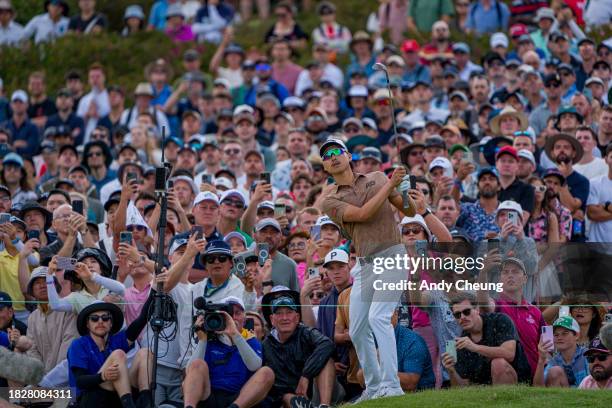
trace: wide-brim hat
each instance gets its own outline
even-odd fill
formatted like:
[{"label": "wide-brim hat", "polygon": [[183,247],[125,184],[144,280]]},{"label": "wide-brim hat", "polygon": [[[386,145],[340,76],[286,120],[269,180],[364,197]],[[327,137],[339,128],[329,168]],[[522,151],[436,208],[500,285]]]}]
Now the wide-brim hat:
[{"label": "wide-brim hat", "polygon": [[499,137],[495,137],[486,142],[484,146],[481,146],[483,154],[487,163],[492,166],[495,166],[496,158],[496,154],[499,149],[499,145],[502,143],[506,143],[512,147],[513,142],[511,138],[500,136]]},{"label": "wide-brim hat", "polygon": [[84,248],[79,251],[76,255],[78,262],[82,262],[85,258],[92,257],[99,263],[101,275],[105,277],[110,277],[112,273],[112,269],[113,267],[112,262],[106,253],[100,249],[96,248]]},{"label": "wide-brim hat", "polygon": [[400,157],[401,163],[405,164],[406,166],[408,163],[408,159],[411,151],[416,148],[424,148],[425,146],[424,144],[420,143],[413,143],[408,146],[400,150]]},{"label": "wide-brim hat", "polygon": [[35,201],[25,202],[20,211],[19,218],[25,221],[25,214],[30,211],[38,211],[42,213],[45,219],[45,229],[47,229],[51,226],[52,218],[52,213]]},{"label": "wide-brim hat", "polygon": [[490,126],[491,130],[494,135],[501,135],[500,122],[503,117],[508,116],[513,117],[519,121],[520,125],[520,130],[524,131],[528,128],[529,124],[527,116],[523,113],[518,111],[511,106],[505,106],[491,121]]},{"label": "wide-brim hat", "polygon": [[560,140],[566,140],[571,144],[574,149],[576,153],[573,159],[573,165],[579,162],[583,156],[584,151],[582,146],[576,138],[568,134],[563,133],[559,133],[547,138],[545,146],[545,151],[548,157],[554,160],[553,154],[552,154],[555,143]]},{"label": "wide-brim hat", "polygon": [[265,319],[270,328],[272,327],[270,317],[272,314],[272,301],[280,297],[290,297],[298,307],[298,311],[301,319],[300,296],[299,292],[290,289],[284,286],[274,286],[270,292],[263,296],[261,303],[262,305],[262,312]]},{"label": "wide-brim hat", "polygon": [[97,302],[87,306],[78,314],[77,321],[77,330],[81,336],[86,336],[89,332],[87,326],[87,320],[89,315],[95,312],[102,311],[108,311],[112,317],[112,326],[109,334],[115,334],[121,330],[124,320],[123,314],[118,306],[112,303],[104,302]]},{"label": "wide-brim hat", "polygon": [[351,41],[350,42],[350,49],[352,49],[354,45],[358,42],[365,42],[369,43],[370,48],[373,48],[374,43],[373,42],[371,36],[365,31],[361,30],[356,32],[353,36]]},{"label": "wide-brim hat", "polygon": [[345,144],[349,152],[353,153],[354,149],[358,146],[362,145],[366,147],[379,147],[378,141],[374,138],[364,135],[357,135],[347,140]]}]

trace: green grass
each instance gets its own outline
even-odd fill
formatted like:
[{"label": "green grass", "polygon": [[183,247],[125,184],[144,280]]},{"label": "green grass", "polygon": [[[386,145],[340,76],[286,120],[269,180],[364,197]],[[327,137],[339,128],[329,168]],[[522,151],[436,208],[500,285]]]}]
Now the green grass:
[{"label": "green grass", "polygon": [[389,408],[420,407],[450,408],[493,407],[499,408],[504,407],[538,408],[551,407],[560,408],[581,407],[587,407],[591,408],[612,406],[612,391],[600,391],[557,389],[538,388],[519,386],[507,386],[503,387],[471,387],[459,389],[428,391],[412,394],[401,397],[388,398],[365,402],[356,406],[363,408]]}]

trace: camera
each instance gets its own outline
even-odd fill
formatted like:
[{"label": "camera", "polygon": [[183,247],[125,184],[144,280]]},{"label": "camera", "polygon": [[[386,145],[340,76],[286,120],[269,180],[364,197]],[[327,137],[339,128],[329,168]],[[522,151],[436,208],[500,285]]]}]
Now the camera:
[{"label": "camera", "polygon": [[194,307],[198,310],[195,316],[204,315],[204,321],[203,325],[199,327],[195,327],[196,330],[203,330],[208,333],[212,333],[225,330],[226,324],[225,316],[220,312],[225,312],[232,316],[233,312],[233,308],[231,304],[208,303],[201,297],[199,297],[194,300]]}]

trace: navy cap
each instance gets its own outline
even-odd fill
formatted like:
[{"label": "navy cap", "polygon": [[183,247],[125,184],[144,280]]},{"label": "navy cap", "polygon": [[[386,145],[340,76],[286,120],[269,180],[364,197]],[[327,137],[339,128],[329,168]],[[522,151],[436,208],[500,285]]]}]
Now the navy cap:
[{"label": "navy cap", "polygon": [[366,147],[360,152],[359,159],[362,160],[366,158],[371,158],[379,162],[380,163],[382,163],[382,155],[380,151],[380,150],[375,147]]},{"label": "navy cap", "polygon": [[225,241],[221,240],[213,240],[208,242],[205,248],[204,255],[219,254],[224,254],[230,256],[232,255],[231,249],[229,245]]},{"label": "navy cap", "polygon": [[11,307],[13,306],[12,301],[12,299],[8,293],[4,292],[0,292],[0,309],[1,309],[5,307]]},{"label": "navy cap", "polygon": [[477,174],[477,180],[479,180],[482,176],[486,174],[490,174],[494,176],[498,179],[499,179],[499,176],[496,169],[493,167],[484,167],[486,168],[482,168]]},{"label": "navy cap", "polygon": [[281,296],[281,297],[274,299],[271,304],[272,306],[272,313],[276,313],[277,310],[282,307],[287,307],[297,312],[298,310],[298,305],[296,305],[294,301],[291,297],[285,296]]},{"label": "navy cap", "polygon": [[173,136],[173,137],[168,138],[165,142],[165,145],[168,145],[169,143],[173,143],[177,145],[178,147],[182,147],[184,143],[183,142],[183,141],[178,138]]}]

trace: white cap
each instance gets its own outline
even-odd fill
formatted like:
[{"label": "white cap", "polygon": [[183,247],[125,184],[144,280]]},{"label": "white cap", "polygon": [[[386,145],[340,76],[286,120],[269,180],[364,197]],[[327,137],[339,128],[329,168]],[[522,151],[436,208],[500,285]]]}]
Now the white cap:
[{"label": "white cap", "polygon": [[172,245],[169,250],[169,256],[172,256],[177,250],[183,246],[188,244],[188,238],[184,237],[183,238],[179,238],[174,240],[172,243]]},{"label": "white cap", "polygon": [[349,152],[345,144],[341,139],[335,138],[330,137],[322,144],[319,151],[321,156],[322,156],[325,151],[326,148],[331,145],[336,145],[342,147],[345,151]]},{"label": "white cap", "polygon": [[605,87],[605,85],[602,79],[598,77],[595,77],[591,76],[593,77],[588,78],[585,83],[585,87],[590,85],[594,83],[598,84]]},{"label": "white cap", "polygon": [[432,161],[429,166],[429,172],[431,172],[434,168],[439,167],[441,167],[446,170],[453,170],[453,168],[452,164],[447,158],[443,157],[438,157],[433,160]]},{"label": "white cap", "polygon": [[324,260],[323,267],[326,267],[329,263],[334,262],[338,262],[346,264],[350,263],[349,262],[349,255],[344,250],[337,248],[335,248],[326,255]]},{"label": "white cap", "polygon": [[280,232],[282,232],[282,229],[279,223],[276,219],[272,218],[263,218],[256,224],[255,229],[258,232],[265,228],[269,226],[272,226]]},{"label": "white cap", "polygon": [[508,38],[505,33],[499,32],[493,34],[490,38],[490,48],[494,48],[498,46],[503,46],[504,48],[508,48],[509,44]]},{"label": "white cap", "polygon": [[424,219],[421,215],[417,214],[416,213],[414,217],[409,217],[405,216],[401,221],[400,225],[402,226],[410,224],[417,224],[421,226],[424,230],[425,231],[429,241],[430,239],[431,241],[431,233]]},{"label": "white cap", "polygon": [[533,153],[525,149],[522,149],[517,152],[519,158],[523,158],[528,160],[535,166],[537,166]]},{"label": "white cap", "polygon": [[231,196],[235,196],[239,198],[242,202],[245,207],[247,204],[247,200],[243,193],[239,190],[235,189],[229,189],[231,190],[224,191],[221,195],[220,202],[222,202],[226,199]]},{"label": "white cap", "polygon": [[363,125],[372,128],[370,129],[378,130],[375,120],[369,117],[366,117],[362,119]]},{"label": "white cap", "polygon": [[195,206],[202,202],[202,201],[206,201],[206,200],[215,202],[218,206],[219,202],[219,199],[217,195],[209,191],[204,191],[206,192],[200,192],[196,197],[194,201],[193,206]]},{"label": "white cap", "polygon": [[18,100],[22,101],[24,103],[28,103],[28,97],[27,93],[23,90],[20,89],[13,92],[11,98],[11,102]]},{"label": "white cap", "polygon": [[251,106],[243,104],[236,107],[233,112],[233,115],[236,116],[240,114],[246,113],[250,114],[254,114],[254,110]]},{"label": "white cap", "polygon": [[496,215],[495,213],[496,219],[500,211],[505,210],[509,210],[517,212],[520,217],[522,218],[523,211],[521,205],[515,201],[510,200],[506,200],[499,204],[498,208],[496,210]]},{"label": "white cap", "polygon": [[233,238],[239,238],[244,244],[246,249],[247,245],[247,243],[245,238],[240,232],[236,231],[232,231],[226,235],[223,239],[227,244],[229,244],[229,240]]},{"label": "white cap", "polygon": [[245,307],[243,301],[239,298],[235,296],[228,296],[224,298],[223,298],[220,303],[227,304],[236,304],[240,306],[244,311],[245,309]]},{"label": "white cap", "polygon": [[225,78],[218,78],[214,80],[213,85],[214,86],[220,85],[224,87],[229,90],[231,88],[229,80],[228,80]]},{"label": "white cap", "polygon": [[365,86],[361,85],[354,85],[349,88],[348,95],[350,97],[368,97],[368,90]]},{"label": "white cap", "polygon": [[177,181],[183,181],[189,184],[195,196],[196,195],[200,192],[199,191],[192,178],[186,175],[180,175],[170,179],[176,184]]},{"label": "white cap", "polygon": [[228,190],[232,189],[234,187],[232,181],[229,179],[225,177],[220,177],[215,179],[214,183],[215,187],[224,187]]},{"label": "white cap", "polygon": [[275,207],[274,202],[267,200],[265,201],[263,201],[257,205],[257,210],[259,210],[261,208],[266,208],[274,210]]},{"label": "white cap", "polygon": [[321,227],[325,225],[332,225],[338,229],[339,231],[340,229],[340,227],[335,223],[327,216],[320,216],[317,220],[315,225],[321,226]]}]

